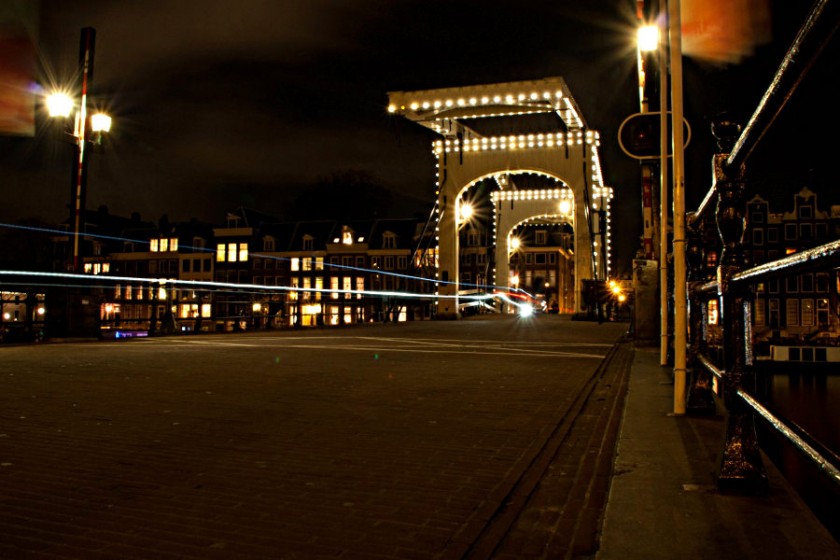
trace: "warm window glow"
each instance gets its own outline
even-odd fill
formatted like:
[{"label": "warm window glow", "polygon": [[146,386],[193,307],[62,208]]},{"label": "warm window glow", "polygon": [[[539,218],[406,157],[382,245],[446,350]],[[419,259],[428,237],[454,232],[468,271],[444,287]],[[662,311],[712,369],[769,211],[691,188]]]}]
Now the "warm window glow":
[{"label": "warm window glow", "polygon": [[224,262],[226,259],[226,248],[225,244],[218,244],[217,247],[216,261],[219,262]]},{"label": "warm window glow", "polygon": [[290,259],[290,270],[294,272],[299,271],[300,269],[300,259],[296,257],[294,257]]},{"label": "warm window glow", "polygon": [[160,252],[165,252],[169,251],[169,240],[165,238],[159,240],[159,248]]},{"label": "warm window glow", "polygon": [[352,231],[344,231],[342,235],[342,243],[346,245],[351,245],[353,242],[353,235]]},{"label": "warm window glow", "polygon": [[159,240],[157,239],[151,239],[150,242],[150,251],[153,252],[158,252],[159,250]]},{"label": "warm window glow", "polygon": [[237,262],[237,243],[228,243],[227,247],[228,255],[228,262]]},{"label": "warm window glow", "polygon": [[172,238],[170,239],[169,240],[169,250],[174,252],[178,250],[178,239],[176,238]]},{"label": "warm window glow", "polygon": [[708,303],[707,312],[708,320],[708,324],[714,325],[718,323],[718,300],[710,300]]},{"label": "warm window glow", "polygon": [[244,262],[248,261],[249,256],[248,247],[248,243],[239,243],[239,261]]}]

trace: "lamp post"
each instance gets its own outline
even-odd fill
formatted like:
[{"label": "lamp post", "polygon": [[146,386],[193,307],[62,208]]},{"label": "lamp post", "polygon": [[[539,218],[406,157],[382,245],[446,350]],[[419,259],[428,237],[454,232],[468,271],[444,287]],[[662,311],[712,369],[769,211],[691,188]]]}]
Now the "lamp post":
[{"label": "lamp post", "polygon": [[110,130],[111,118],[103,113],[97,113],[88,118],[88,98],[93,75],[94,48],[95,42],[95,30],[89,26],[81,30],[79,66],[80,64],[81,86],[78,107],[73,99],[65,93],[54,93],[47,98],[47,108],[51,117],[67,119],[75,112],[75,120],[71,134],[74,147],[74,156],[70,201],[70,219],[73,229],[71,252],[67,267],[70,272],[79,272],[80,246],[80,239],[86,194],[87,166],[86,152],[89,145],[101,143],[102,134]]}]

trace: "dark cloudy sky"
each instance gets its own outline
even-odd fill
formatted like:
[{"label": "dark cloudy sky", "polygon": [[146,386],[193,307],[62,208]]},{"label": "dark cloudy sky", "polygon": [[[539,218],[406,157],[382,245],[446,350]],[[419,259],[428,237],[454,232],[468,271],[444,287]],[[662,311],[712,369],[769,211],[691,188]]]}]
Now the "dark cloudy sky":
[{"label": "dark cloudy sky", "polygon": [[[211,0],[41,0],[38,33],[39,56],[46,71],[41,80],[67,81],[77,68],[80,30],[87,25],[97,29],[94,88],[115,119],[106,153],[92,155],[88,192],[88,208],[106,204],[113,213],[139,212],[146,218],[220,220],[225,210],[244,204],[282,215],[283,191],[347,169],[368,171],[393,190],[417,198],[426,212],[434,200],[434,170],[428,131],[406,121],[400,122],[386,114],[387,91],[424,89],[563,76],[591,126],[601,132],[605,182],[615,188],[616,227],[627,233],[617,250],[632,254],[641,231],[638,163],[620,152],[615,138],[620,121],[638,109],[633,33],[633,1],[604,0],[535,2],[439,0],[239,0],[235,2]],[[695,136],[688,151],[689,203],[700,200],[709,186],[708,117],[724,108],[743,113],[756,104],[808,7],[802,6],[775,23],[777,42],[737,65],[719,66],[687,60],[686,109]],[[70,190],[70,148],[55,141],[41,125],[35,139],[0,138],[4,198],[0,220],[9,221],[35,215],[56,222],[64,218]]]}]

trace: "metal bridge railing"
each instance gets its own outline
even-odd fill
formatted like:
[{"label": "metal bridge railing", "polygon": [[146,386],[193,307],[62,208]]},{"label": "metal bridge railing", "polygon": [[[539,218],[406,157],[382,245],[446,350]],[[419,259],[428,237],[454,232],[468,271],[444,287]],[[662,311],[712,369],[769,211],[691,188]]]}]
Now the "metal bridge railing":
[{"label": "metal bridge railing", "polygon": [[[718,486],[723,490],[762,492],[767,490],[767,479],[756,434],[755,419],[759,418],[788,440],[836,484],[840,487],[840,465],[809,443],[808,437],[789,420],[778,418],[754,397],[756,385],[753,356],[752,319],[753,285],[773,277],[818,270],[827,271],[840,267],[840,240],[745,270],[743,237],[747,226],[744,197],[746,160],[786,104],[840,24],[837,1],[821,0],[816,2],[746,127],[723,121],[714,124],[712,131],[718,142],[719,153],[713,157],[713,184],[697,211],[686,216],[689,232],[687,257],[688,275],[688,318],[687,363],[690,376],[687,392],[686,410],[690,413],[708,413],[714,411],[716,397],[721,397],[727,413],[724,447],[718,475]],[[706,221],[714,219],[722,248],[713,282],[703,277],[704,253],[702,234]]]}]

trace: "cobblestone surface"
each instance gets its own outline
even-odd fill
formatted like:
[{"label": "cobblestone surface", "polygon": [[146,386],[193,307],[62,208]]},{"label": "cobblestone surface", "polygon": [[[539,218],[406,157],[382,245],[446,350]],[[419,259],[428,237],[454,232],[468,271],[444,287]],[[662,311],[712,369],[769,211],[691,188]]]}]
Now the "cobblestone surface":
[{"label": "cobblestone surface", "polygon": [[[530,322],[510,318],[352,327],[348,329],[161,338],[115,342],[49,344],[0,348],[0,558],[88,559],[325,558],[404,559],[460,557],[482,537],[506,500],[529,476],[573,414],[582,416],[565,441],[576,444],[554,457],[548,484],[571,487],[566,503],[551,503],[554,490],[535,492],[498,554],[544,556],[534,523],[557,535],[593,521],[600,486],[557,473],[557,461],[569,460],[569,469],[601,473],[604,439],[589,439],[585,432],[611,420],[584,405],[597,401],[606,379],[599,368],[627,325],[572,322],[557,316],[541,316]],[[582,513],[572,524],[564,512]]]}]

